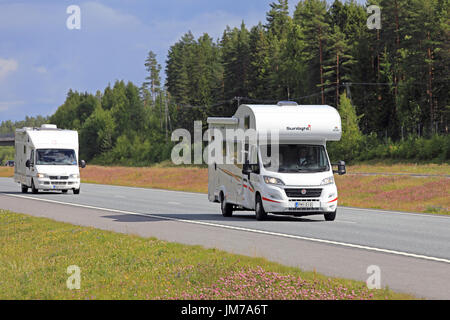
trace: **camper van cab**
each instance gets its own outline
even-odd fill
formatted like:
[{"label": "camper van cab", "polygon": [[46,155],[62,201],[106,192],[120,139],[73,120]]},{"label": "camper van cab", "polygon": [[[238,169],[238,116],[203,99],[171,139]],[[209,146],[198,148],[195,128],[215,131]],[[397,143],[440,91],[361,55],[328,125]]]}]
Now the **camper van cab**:
[{"label": "camper van cab", "polygon": [[[220,164],[209,163],[209,201],[220,203],[223,216],[230,217],[235,211],[246,210],[255,210],[257,220],[264,220],[268,213],[299,216],[322,214],[327,221],[335,221],[338,204],[338,193],[333,174],[343,175],[347,172],[344,161],[331,165],[326,148],[327,141],[340,141],[342,133],[341,118],[336,109],[329,106],[301,106],[291,102],[281,102],[276,105],[241,105],[232,118],[208,118],[210,129],[220,130],[224,138],[227,129],[254,129],[257,134],[257,143],[252,146],[246,141],[228,141],[224,146],[224,154],[230,151],[229,145],[233,145],[233,163]],[[278,131],[278,144],[264,142],[269,132]],[[243,165],[238,163],[236,151],[245,149]],[[271,157],[271,153],[277,149],[278,157]],[[334,165],[338,170],[333,170]]]},{"label": "camper van cab", "polygon": [[33,193],[38,193],[39,190],[59,190],[65,193],[69,190],[73,190],[74,194],[80,194],[80,175],[79,166],[85,168],[85,161],[78,162],[79,145],[78,144],[78,133],[74,131],[58,129],[56,125],[43,125],[39,128],[29,128],[17,129],[15,135],[15,160],[16,164],[15,169],[14,180],[21,185],[22,192],[26,193],[30,187]]}]

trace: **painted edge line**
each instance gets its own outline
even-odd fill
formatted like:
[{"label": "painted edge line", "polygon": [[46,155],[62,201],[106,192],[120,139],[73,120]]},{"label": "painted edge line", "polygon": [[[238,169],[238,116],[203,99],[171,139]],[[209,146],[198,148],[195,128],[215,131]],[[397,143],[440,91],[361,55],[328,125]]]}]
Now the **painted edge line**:
[{"label": "painted edge line", "polygon": [[4,194],[2,195],[13,197],[39,201],[85,208],[89,209],[133,215],[159,219],[169,221],[173,221],[185,223],[219,228],[268,235],[293,239],[309,241],[319,243],[334,245],[345,247],[360,249],[364,250],[414,258],[450,264],[450,260],[448,259],[433,257],[422,255],[398,251],[394,250],[384,249],[361,245],[347,243],[336,241],[313,238],[279,233],[255,229],[251,229],[240,227],[230,226],[213,223],[167,217],[154,214],[149,214],[133,212],[115,209],[111,209],[92,206],[58,201],[11,194]]}]

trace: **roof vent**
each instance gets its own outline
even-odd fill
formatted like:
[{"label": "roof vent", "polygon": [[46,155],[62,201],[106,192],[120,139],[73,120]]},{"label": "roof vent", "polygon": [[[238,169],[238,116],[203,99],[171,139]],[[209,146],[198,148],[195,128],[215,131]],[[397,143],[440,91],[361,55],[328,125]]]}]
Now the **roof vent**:
[{"label": "roof vent", "polygon": [[57,125],[51,124],[43,124],[41,127],[41,129],[57,129]]},{"label": "roof vent", "polygon": [[277,105],[281,107],[284,106],[298,106],[298,104],[294,101],[279,101]]}]

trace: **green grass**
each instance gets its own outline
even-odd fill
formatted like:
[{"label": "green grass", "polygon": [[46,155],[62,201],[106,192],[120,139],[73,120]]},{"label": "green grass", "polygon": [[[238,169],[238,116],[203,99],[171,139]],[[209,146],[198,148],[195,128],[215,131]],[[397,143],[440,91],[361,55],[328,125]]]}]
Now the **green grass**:
[{"label": "green grass", "polygon": [[[387,289],[369,291],[363,282],[340,279],[331,279],[312,272],[304,272],[296,268],[287,267],[261,259],[235,255],[213,249],[207,249],[197,246],[189,246],[105,231],[62,223],[43,218],[38,218],[0,210],[0,299],[178,299],[182,298],[205,299],[312,299],[414,299],[411,296],[395,293]],[[81,270],[81,290],[69,290],[65,284],[68,278],[67,267],[76,264]]]}]

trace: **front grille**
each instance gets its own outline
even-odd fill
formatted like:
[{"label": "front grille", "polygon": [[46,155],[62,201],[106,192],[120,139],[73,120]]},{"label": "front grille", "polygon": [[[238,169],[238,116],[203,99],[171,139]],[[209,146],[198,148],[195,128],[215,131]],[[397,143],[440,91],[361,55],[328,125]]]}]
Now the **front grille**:
[{"label": "front grille", "polygon": [[66,185],[66,182],[58,181],[51,181],[51,184],[54,185]]},{"label": "front grille", "polygon": [[50,176],[50,179],[53,180],[67,180],[70,178],[67,176]]},{"label": "front grille", "polygon": [[318,198],[320,197],[322,193],[322,189],[317,189],[297,188],[295,189],[285,189],[286,195],[290,198]]}]

